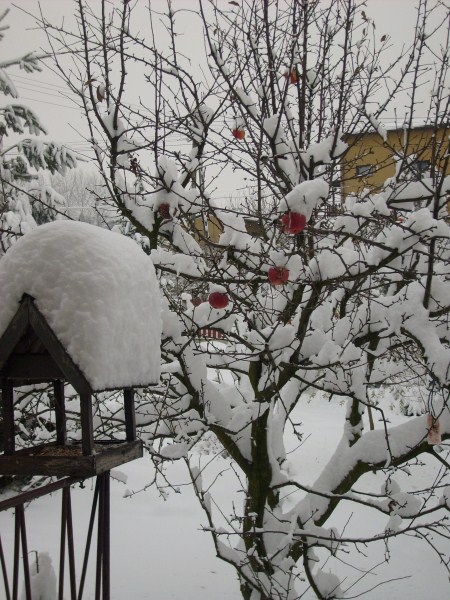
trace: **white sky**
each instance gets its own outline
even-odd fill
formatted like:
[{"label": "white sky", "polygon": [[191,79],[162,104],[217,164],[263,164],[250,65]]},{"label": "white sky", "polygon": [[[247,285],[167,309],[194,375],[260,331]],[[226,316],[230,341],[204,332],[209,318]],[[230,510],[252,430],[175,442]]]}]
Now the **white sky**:
[{"label": "white sky", "polygon": [[[18,69],[8,71],[18,89],[21,101],[35,111],[48,131],[51,138],[66,145],[73,150],[84,151],[88,149],[87,143],[83,141],[80,132],[86,131],[82,118],[67,97],[63,83],[47,70],[34,75],[28,75]],[[15,0],[15,6],[11,4],[11,11],[7,18],[10,29],[1,45],[1,54],[3,58],[9,58],[33,50],[37,50],[46,43],[42,32],[36,30],[32,19],[16,7],[20,7],[29,12],[37,14],[40,6],[45,16],[54,22],[61,22],[63,18],[67,22],[74,21],[75,4],[72,0]],[[403,44],[410,40],[413,33],[416,15],[415,8],[418,0],[367,0],[366,14],[376,21],[377,36],[389,35],[393,43],[392,54],[393,58],[397,54]],[[196,35],[194,30],[189,50],[194,58],[203,54],[203,41],[201,35]],[[196,10],[198,6],[197,0],[175,0],[175,5]],[[162,7],[166,5],[165,0],[151,0],[152,7]],[[131,0],[143,6],[147,6],[147,0]],[[1,9],[7,8],[9,4],[4,0],[0,0]],[[183,18],[187,28],[192,27],[184,13]],[[122,4],[122,0],[114,0],[110,3]],[[430,0],[430,5],[436,4],[439,0]]]}]

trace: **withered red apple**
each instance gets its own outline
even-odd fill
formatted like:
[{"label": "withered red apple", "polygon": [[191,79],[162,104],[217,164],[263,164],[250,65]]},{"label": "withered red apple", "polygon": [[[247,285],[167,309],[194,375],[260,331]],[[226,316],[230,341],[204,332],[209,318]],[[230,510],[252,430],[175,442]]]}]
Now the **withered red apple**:
[{"label": "withered red apple", "polygon": [[243,140],[245,137],[245,132],[243,129],[239,128],[236,128],[232,130],[232,133],[235,138],[239,140]]},{"label": "withered red apple", "polygon": [[303,231],[306,225],[306,218],[303,214],[291,211],[287,211],[282,217],[281,220],[282,228],[283,232],[290,234],[295,234],[299,233]]},{"label": "withered red apple", "polygon": [[171,217],[170,209],[170,205],[166,203],[163,203],[159,205],[158,210],[159,213],[162,218],[166,219],[170,219]]},{"label": "withered red apple", "polygon": [[288,281],[289,277],[289,271],[286,267],[280,266],[271,267],[268,272],[268,278],[271,285],[276,286],[284,285]]},{"label": "withered red apple", "polygon": [[289,79],[291,84],[296,84],[298,80],[297,72],[296,68],[293,68],[291,71],[287,70],[285,71],[284,76],[286,80]]}]

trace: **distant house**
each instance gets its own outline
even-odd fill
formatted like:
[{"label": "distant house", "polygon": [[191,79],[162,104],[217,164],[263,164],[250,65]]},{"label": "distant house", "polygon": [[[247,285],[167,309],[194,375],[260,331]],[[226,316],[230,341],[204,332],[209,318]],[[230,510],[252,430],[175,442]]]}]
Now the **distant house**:
[{"label": "distant house", "polygon": [[[220,237],[223,232],[223,225],[217,215],[212,213],[208,213],[203,216],[198,216],[195,218],[194,225],[196,231],[195,236],[196,239],[202,247],[206,247],[208,241],[214,244],[219,244]],[[260,222],[257,218],[245,217],[244,220],[246,230],[248,234],[254,237],[264,237],[264,229]],[[207,233],[205,236],[205,229]],[[205,226],[207,223],[207,229]]]},{"label": "distant house", "polygon": [[356,133],[346,136],[345,140],[349,146],[342,165],[341,191],[344,198],[352,193],[358,194],[365,188],[375,190],[381,190],[385,181],[395,175],[397,159],[406,158],[403,170],[407,179],[418,180],[439,173],[446,175],[450,174],[449,147],[449,138],[450,130],[442,125],[437,130],[432,126],[424,125],[410,129],[402,127],[386,128],[386,140],[377,132]]},{"label": "distant house", "polygon": [[196,239],[202,247],[206,246],[208,241],[214,244],[218,244],[223,228],[222,224],[214,214],[208,212],[203,215],[200,215],[195,218],[194,225],[196,231],[195,236]]}]

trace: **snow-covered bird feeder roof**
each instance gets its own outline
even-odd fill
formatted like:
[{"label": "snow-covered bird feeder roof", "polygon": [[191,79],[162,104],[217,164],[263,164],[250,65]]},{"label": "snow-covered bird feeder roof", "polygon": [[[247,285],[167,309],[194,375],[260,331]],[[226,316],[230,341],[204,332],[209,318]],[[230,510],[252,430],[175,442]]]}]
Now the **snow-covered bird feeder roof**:
[{"label": "snow-covered bird feeder roof", "polygon": [[53,335],[53,345],[49,342],[47,349],[67,380],[82,394],[111,389],[139,387],[157,383],[160,375],[161,310],[159,288],[152,261],[135,242],[120,234],[84,223],[69,221],[58,221],[37,227],[14,244],[0,261],[0,371],[11,353],[11,342],[17,334],[14,324],[25,318],[41,342],[45,342],[33,326],[33,322],[38,322],[41,333],[47,331],[49,341]]}]

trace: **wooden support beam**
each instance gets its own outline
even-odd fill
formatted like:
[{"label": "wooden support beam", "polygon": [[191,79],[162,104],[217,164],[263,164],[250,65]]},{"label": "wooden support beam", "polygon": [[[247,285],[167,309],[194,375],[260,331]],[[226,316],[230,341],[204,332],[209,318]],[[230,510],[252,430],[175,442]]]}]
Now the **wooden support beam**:
[{"label": "wooden support beam", "polygon": [[67,509],[66,495],[64,494],[65,488],[63,490],[62,502],[61,517],[60,540],[59,572],[58,591],[58,600],[64,600],[63,596],[64,594],[64,585],[65,565],[65,561],[66,531]]},{"label": "wooden support beam", "polygon": [[6,379],[2,379],[2,409],[4,454],[12,454],[15,450],[15,434],[14,411],[14,392],[12,383]]},{"label": "wooden support beam", "polygon": [[59,368],[63,373],[66,380],[70,382],[77,391],[81,394],[89,395],[92,391],[89,383],[79,368],[73,361],[52,330],[44,317],[39,311],[33,302],[29,302],[28,311],[29,309],[29,322],[32,328]]},{"label": "wooden support beam", "polygon": [[71,487],[63,488],[63,494],[66,495],[67,507],[67,519],[66,523],[67,527],[67,536],[68,550],[69,566],[70,590],[71,600],[77,600],[76,583],[75,560],[74,543],[72,510],[71,501]]},{"label": "wooden support beam", "polygon": [[53,383],[54,395],[54,403],[56,427],[57,445],[66,445],[67,440],[66,416],[64,390],[64,381],[58,380]]},{"label": "wooden support beam", "polygon": [[22,563],[23,567],[24,579],[25,596],[26,600],[32,600],[31,580],[30,575],[29,560],[28,558],[29,556],[26,529],[24,507],[23,503],[15,508],[19,512],[20,528],[21,533],[22,551]]},{"label": "wooden support beam", "polygon": [[[132,460],[142,457],[143,453],[142,441],[138,440],[131,442],[122,441],[118,442],[97,440],[95,444],[97,449],[95,454],[83,454],[82,444],[78,445],[79,450],[75,454],[70,450],[77,446],[60,447],[55,444],[46,444],[17,451],[12,454],[6,454],[0,455],[0,475],[52,475],[62,477],[70,476],[75,477],[91,477],[102,473]],[[53,446],[56,454],[51,454]],[[45,450],[41,455],[41,449]],[[0,500],[0,511],[2,505]]]},{"label": "wooden support beam", "polygon": [[21,532],[20,521],[20,506],[24,505],[18,505],[15,510],[14,542],[13,574],[12,585],[12,596],[13,600],[18,600],[19,584],[19,577],[20,555],[20,537]]},{"label": "wooden support beam", "polygon": [[8,576],[8,572],[6,567],[6,563],[3,549],[1,541],[1,536],[0,539],[0,561],[2,572],[5,592],[6,596],[6,600],[11,600],[11,597]]},{"label": "wooden support beam", "polygon": [[82,443],[82,451],[83,455],[88,456],[93,454],[94,443],[93,432],[92,398],[91,394],[80,394],[80,407],[81,421]]},{"label": "wooden support beam", "polygon": [[51,356],[47,355],[37,355],[39,354],[30,355],[12,354],[8,361],[4,372],[6,377],[14,380],[18,379],[23,380],[49,380],[58,378],[63,379],[64,375],[56,364]]},{"label": "wooden support beam", "polygon": [[29,296],[25,296],[21,303],[16,314],[1,337],[0,340],[0,369],[2,369],[14,348],[26,330],[28,325],[28,305],[32,300]]},{"label": "wooden support beam", "polygon": [[56,491],[84,480],[81,478],[75,478],[67,477],[28,491],[20,493],[5,500],[0,501],[0,512],[6,510],[17,507],[21,504],[24,504],[41,497],[55,492]]},{"label": "wooden support beam", "polygon": [[135,414],[134,393],[134,389],[130,388],[126,388],[124,391],[124,412],[125,416],[126,438],[127,442],[136,441],[136,425]]},{"label": "wooden support beam", "polygon": [[102,543],[103,547],[102,554],[102,600],[110,600],[110,472],[108,471],[100,475],[103,479],[103,530],[103,539]]}]

